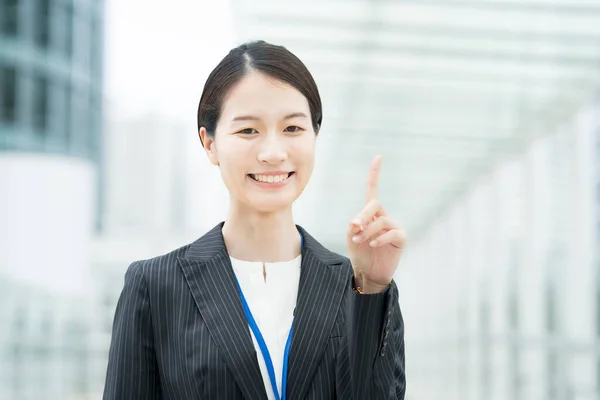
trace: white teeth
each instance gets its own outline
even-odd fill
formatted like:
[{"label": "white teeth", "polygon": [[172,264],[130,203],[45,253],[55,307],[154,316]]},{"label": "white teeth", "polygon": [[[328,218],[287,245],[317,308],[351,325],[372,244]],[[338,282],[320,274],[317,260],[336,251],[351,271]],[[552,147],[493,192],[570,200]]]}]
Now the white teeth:
[{"label": "white teeth", "polygon": [[272,183],[276,183],[281,182],[285,180],[289,177],[289,174],[279,175],[257,175],[253,174],[252,177],[256,180],[260,182]]}]

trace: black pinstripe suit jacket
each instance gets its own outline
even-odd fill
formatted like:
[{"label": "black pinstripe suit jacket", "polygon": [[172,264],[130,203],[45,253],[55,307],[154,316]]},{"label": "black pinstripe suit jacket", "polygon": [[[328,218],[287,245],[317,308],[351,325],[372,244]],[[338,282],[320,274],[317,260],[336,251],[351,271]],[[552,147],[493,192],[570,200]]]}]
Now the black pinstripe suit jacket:
[{"label": "black pinstripe suit jacket", "polygon": [[[237,290],[234,274],[221,232],[222,222],[195,242],[163,256],[133,263],[126,272],[124,285],[115,313],[104,394],[104,400],[206,399],[225,400],[262,400],[267,398],[250,332]],[[403,321],[398,302],[398,292],[395,283],[383,294],[361,295],[352,290],[352,269],[348,259],[327,250],[299,226],[304,239],[304,248],[288,371],[287,399],[291,400],[304,399],[341,399],[345,400],[404,399],[405,387]]]}]

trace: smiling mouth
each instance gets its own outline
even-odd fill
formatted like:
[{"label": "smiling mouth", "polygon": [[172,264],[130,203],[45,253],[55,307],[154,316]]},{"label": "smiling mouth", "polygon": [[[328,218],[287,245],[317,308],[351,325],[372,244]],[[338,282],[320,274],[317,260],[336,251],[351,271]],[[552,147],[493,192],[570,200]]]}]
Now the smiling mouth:
[{"label": "smiling mouth", "polygon": [[291,172],[287,174],[275,175],[270,175],[252,174],[248,174],[249,177],[254,180],[258,182],[267,183],[278,183],[283,182],[289,178],[295,173]]}]

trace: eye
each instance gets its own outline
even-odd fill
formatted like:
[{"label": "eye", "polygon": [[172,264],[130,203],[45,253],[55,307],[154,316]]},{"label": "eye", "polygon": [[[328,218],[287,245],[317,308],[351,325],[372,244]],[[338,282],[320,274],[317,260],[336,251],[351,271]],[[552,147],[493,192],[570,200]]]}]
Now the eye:
[{"label": "eye", "polygon": [[259,133],[253,128],[246,128],[244,129],[239,131],[236,133],[243,134],[250,134]]},{"label": "eye", "polygon": [[300,127],[296,126],[290,126],[285,129],[286,132],[296,133],[300,133],[298,132],[304,131],[304,129]]}]

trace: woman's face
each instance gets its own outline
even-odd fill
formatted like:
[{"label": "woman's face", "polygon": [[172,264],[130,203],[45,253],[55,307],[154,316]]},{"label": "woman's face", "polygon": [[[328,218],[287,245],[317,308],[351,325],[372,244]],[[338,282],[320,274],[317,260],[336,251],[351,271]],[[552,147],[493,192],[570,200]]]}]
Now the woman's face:
[{"label": "woman's face", "polygon": [[225,99],[214,139],[208,138],[203,127],[201,133],[208,156],[212,163],[220,166],[221,174],[233,200],[261,212],[272,212],[287,208],[298,198],[304,189],[312,173],[314,164],[316,136],[312,124],[307,99],[297,90],[289,85],[259,73],[250,73],[234,86]]}]

